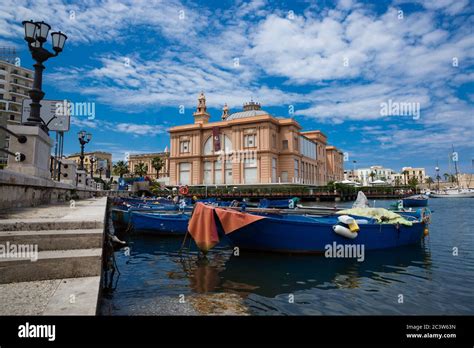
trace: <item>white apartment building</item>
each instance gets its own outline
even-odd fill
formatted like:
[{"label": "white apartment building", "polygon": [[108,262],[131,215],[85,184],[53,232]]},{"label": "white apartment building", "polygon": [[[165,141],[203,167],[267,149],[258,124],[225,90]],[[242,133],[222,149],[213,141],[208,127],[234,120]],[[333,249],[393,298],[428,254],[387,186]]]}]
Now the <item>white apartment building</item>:
[{"label": "white apartment building", "polygon": [[[5,126],[10,123],[21,123],[21,118],[22,104],[23,100],[29,98],[28,91],[32,88],[34,72],[6,61],[0,60],[0,125]],[[2,131],[0,131],[0,148],[8,148],[9,137]],[[0,165],[3,165],[7,163],[7,155],[0,151]]]},{"label": "white apartment building", "polygon": [[375,181],[383,181],[389,184],[393,183],[392,182],[392,178],[393,170],[389,168],[384,168],[383,166],[375,165],[377,166],[372,166],[368,168],[363,168],[355,169],[354,176],[354,180],[360,183],[364,186],[369,186]]}]

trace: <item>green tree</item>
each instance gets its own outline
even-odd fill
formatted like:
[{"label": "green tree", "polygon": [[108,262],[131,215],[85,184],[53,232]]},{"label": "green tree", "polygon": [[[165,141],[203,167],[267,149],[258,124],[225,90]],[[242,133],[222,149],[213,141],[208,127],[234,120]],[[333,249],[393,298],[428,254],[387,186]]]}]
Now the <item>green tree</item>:
[{"label": "green tree", "polygon": [[371,177],[371,182],[375,181],[374,180],[374,178],[376,175],[372,170],[369,175],[370,179]]},{"label": "green tree", "polygon": [[413,177],[409,179],[408,184],[410,187],[415,188],[416,188],[416,187],[419,183],[418,179],[415,177]]},{"label": "green tree", "polygon": [[123,161],[118,161],[117,163],[113,165],[113,171],[114,175],[119,175],[120,179],[121,178],[126,174],[129,173],[129,169],[127,163]]},{"label": "green tree", "polygon": [[395,179],[395,186],[400,186],[401,185],[401,181],[400,177],[397,176]]},{"label": "green tree", "polygon": [[429,188],[430,190],[431,188],[431,184],[435,183],[434,182],[434,181],[431,177],[427,177],[425,180],[425,183],[428,184]]},{"label": "green tree", "polygon": [[157,180],[159,176],[159,172],[164,166],[164,162],[162,158],[158,156],[152,158],[151,162],[151,166],[156,170],[157,174]]},{"label": "green tree", "polygon": [[451,175],[448,173],[444,173],[443,176],[446,182],[447,181],[450,179]]},{"label": "green tree", "polygon": [[141,162],[136,165],[135,164],[134,171],[135,175],[141,177],[145,176],[148,172],[148,166],[145,164]]}]

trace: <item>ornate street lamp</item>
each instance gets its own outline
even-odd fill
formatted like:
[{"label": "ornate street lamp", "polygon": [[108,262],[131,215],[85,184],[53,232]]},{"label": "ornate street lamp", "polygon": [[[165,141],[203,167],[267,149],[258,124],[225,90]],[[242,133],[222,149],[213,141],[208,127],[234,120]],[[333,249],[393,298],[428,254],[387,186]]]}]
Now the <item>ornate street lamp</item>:
[{"label": "ornate street lamp", "polygon": [[80,165],[79,169],[82,170],[84,170],[84,148],[85,144],[89,143],[92,137],[93,136],[89,133],[86,133],[86,131],[82,130],[79,132],[78,133],[78,139],[81,147],[80,160]]},{"label": "ornate street lamp", "polygon": [[90,156],[89,159],[91,166],[90,170],[91,176],[92,179],[93,177],[93,169],[94,163],[98,162],[97,161],[97,158],[94,156]]},{"label": "ornate street lamp", "polygon": [[47,41],[48,34],[51,27],[50,25],[44,22],[23,21],[22,23],[24,27],[25,35],[24,39],[28,42],[28,46],[31,53],[32,57],[36,62],[34,65],[35,70],[33,88],[29,91],[29,95],[32,101],[30,105],[30,115],[27,120],[26,125],[39,126],[45,131],[48,132],[48,128],[42,121],[40,117],[41,100],[43,99],[45,93],[42,90],[42,74],[45,67],[42,64],[50,58],[57,56],[63,49],[67,36],[59,31],[51,33],[52,41],[52,47],[55,53],[51,53],[47,49],[43,48],[43,44]]}]

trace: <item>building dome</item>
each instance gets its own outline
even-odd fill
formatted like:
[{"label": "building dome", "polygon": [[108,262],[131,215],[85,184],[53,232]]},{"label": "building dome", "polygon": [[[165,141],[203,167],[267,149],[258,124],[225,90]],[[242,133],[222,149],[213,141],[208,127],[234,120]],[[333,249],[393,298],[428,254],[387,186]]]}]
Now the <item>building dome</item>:
[{"label": "building dome", "polygon": [[269,115],[267,114],[269,113],[263,110],[250,110],[246,111],[236,112],[229,115],[229,116],[225,119],[229,121],[230,120],[239,119],[249,117],[265,115]]},{"label": "building dome", "polygon": [[249,117],[265,115],[268,115],[268,112],[261,110],[261,104],[252,100],[250,102],[246,103],[244,103],[243,107],[243,111],[230,114],[226,119],[227,120],[231,120],[244,118]]}]

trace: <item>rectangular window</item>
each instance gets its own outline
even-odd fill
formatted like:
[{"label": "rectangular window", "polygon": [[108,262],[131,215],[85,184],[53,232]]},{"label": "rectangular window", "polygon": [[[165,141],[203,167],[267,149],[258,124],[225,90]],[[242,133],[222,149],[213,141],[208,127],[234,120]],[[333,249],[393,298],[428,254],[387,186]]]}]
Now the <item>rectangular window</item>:
[{"label": "rectangular window", "polygon": [[257,162],[255,158],[244,159],[244,178],[245,184],[250,184],[257,183]]},{"label": "rectangular window", "polygon": [[282,143],[282,148],[283,150],[287,150],[288,148],[288,140],[283,140]]},{"label": "rectangular window", "polygon": [[299,177],[299,161],[295,159],[294,162],[294,177],[297,178]]},{"label": "rectangular window", "polygon": [[256,134],[248,134],[244,135],[244,147],[247,148],[256,147]]},{"label": "rectangular window", "polygon": [[232,160],[230,160],[225,162],[225,175],[224,179],[226,184],[231,184],[233,183],[232,170]]},{"label": "rectangular window", "polygon": [[189,153],[190,151],[190,141],[188,140],[184,140],[186,141],[180,141],[180,153]]},{"label": "rectangular window", "polygon": [[277,182],[277,160],[276,158],[272,158],[272,181],[273,183]]},{"label": "rectangular window", "polygon": [[187,185],[191,184],[191,164],[189,163],[180,163],[179,166],[179,181],[181,185]]},{"label": "rectangular window", "polygon": [[203,174],[204,184],[212,184],[212,162],[207,161],[205,162],[204,163],[204,170]]},{"label": "rectangular window", "polygon": [[277,145],[276,138],[276,134],[273,133],[272,136],[272,148],[276,148],[277,147],[276,143]]},{"label": "rectangular window", "polygon": [[310,140],[303,136],[300,136],[300,151],[303,156],[308,157],[313,159],[317,159],[316,143]]},{"label": "rectangular window", "polygon": [[214,163],[214,183],[217,184],[222,184],[222,163],[221,161],[217,161],[215,162]]}]

